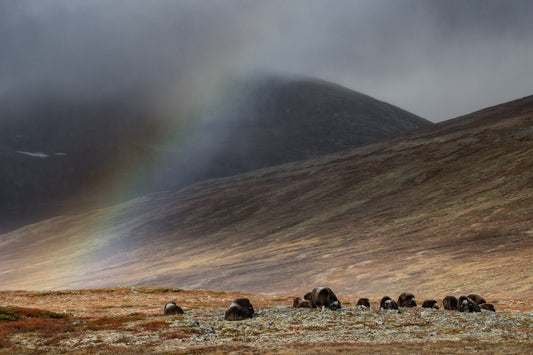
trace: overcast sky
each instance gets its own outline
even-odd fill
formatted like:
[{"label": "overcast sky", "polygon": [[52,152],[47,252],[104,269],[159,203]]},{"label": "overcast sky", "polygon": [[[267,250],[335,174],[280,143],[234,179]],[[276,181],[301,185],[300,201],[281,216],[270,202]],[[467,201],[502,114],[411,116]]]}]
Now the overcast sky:
[{"label": "overcast sky", "polygon": [[241,76],[257,71],[277,72],[313,76],[332,81],[396,105],[435,122],[465,114],[484,107],[533,94],[533,1],[525,0],[302,0],[278,1],[198,0],[182,1],[86,0],[0,0],[0,95],[16,92],[20,96],[38,89],[68,95],[108,95],[118,90],[161,85],[172,89],[162,101],[177,97],[181,103],[202,99],[215,84],[232,76]]}]

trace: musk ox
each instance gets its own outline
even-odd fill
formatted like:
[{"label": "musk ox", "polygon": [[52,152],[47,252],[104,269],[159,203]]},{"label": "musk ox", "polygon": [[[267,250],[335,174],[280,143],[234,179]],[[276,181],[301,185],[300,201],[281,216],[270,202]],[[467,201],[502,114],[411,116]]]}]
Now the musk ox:
[{"label": "musk ox", "polygon": [[469,298],[473,301],[479,305],[486,303],[486,300],[481,296],[477,294],[470,294],[466,297]]},{"label": "musk ox", "polygon": [[385,309],[398,309],[398,304],[388,296],[386,296],[382,298],[380,302],[380,308]]},{"label": "musk ox", "polygon": [[423,308],[430,308],[439,309],[439,306],[437,301],[435,300],[425,300],[422,305]]},{"label": "musk ox", "polygon": [[480,308],[486,310],[495,312],[496,311],[494,305],[492,304],[487,303],[483,303],[479,305]]},{"label": "musk ox", "polygon": [[411,293],[402,293],[399,297],[397,302],[399,307],[416,307],[417,305],[415,300],[415,296]]},{"label": "musk ox", "polygon": [[[469,312],[470,310],[470,308],[468,304],[469,299],[465,296],[460,296],[458,300],[458,308],[459,312]],[[472,302],[471,299],[470,301]]]},{"label": "musk ox", "polygon": [[370,308],[370,302],[368,298],[359,298],[359,300],[357,302],[356,306],[363,306],[369,308]]},{"label": "musk ox", "polygon": [[235,321],[247,319],[253,317],[254,311],[253,307],[249,299],[245,298],[239,298],[234,300],[233,300],[229,307],[225,310],[224,319],[230,321]]},{"label": "musk ox", "polygon": [[182,314],[184,313],[182,309],[178,306],[177,306],[175,302],[169,302],[165,305],[164,310],[164,314],[167,315],[173,315]]},{"label": "musk ox", "polygon": [[461,312],[481,312],[479,305],[469,298],[465,296],[460,296],[458,302],[458,310]]},{"label": "musk ox", "polygon": [[458,310],[458,301],[456,297],[455,296],[451,296],[449,295],[444,298],[442,303],[445,310]]},{"label": "musk ox", "polygon": [[309,300],[303,300],[299,298],[295,298],[293,303],[293,307],[296,308],[314,308],[313,305],[313,303]]},{"label": "musk ox", "polygon": [[[323,309],[328,308],[331,310],[341,309],[341,303],[331,289],[327,287],[315,287],[311,292],[311,301],[314,306]],[[308,293],[307,295],[303,297],[307,297]]]}]

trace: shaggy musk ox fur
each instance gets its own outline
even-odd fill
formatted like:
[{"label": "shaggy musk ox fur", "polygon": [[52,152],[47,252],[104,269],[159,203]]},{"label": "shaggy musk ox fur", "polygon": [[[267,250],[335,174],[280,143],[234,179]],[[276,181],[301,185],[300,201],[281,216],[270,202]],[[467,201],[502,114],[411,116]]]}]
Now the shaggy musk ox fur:
[{"label": "shaggy musk ox fur", "polygon": [[399,307],[416,307],[417,305],[415,300],[415,296],[411,293],[402,293],[399,297],[397,302]]},{"label": "shaggy musk ox fur", "polygon": [[456,297],[454,296],[446,296],[443,300],[443,306],[445,310],[458,310],[458,301]]},{"label": "shaggy musk ox fur", "polygon": [[293,303],[293,307],[296,308],[314,308],[313,305],[313,303],[309,300],[303,300],[299,298],[295,298]]},{"label": "shaggy musk ox fur", "polygon": [[357,302],[356,306],[363,306],[369,308],[370,308],[370,303],[368,298],[359,298],[359,300]]},{"label": "shaggy musk ox fur", "polygon": [[495,312],[496,311],[494,305],[487,303],[483,303],[479,305],[480,308],[486,310]]},{"label": "shaggy musk ox fur", "polygon": [[423,308],[430,308],[439,309],[439,306],[437,301],[435,300],[425,300],[422,305]]},{"label": "shaggy musk ox fur", "polygon": [[380,308],[385,309],[398,309],[398,304],[388,296],[386,296],[382,298],[380,302]]},{"label": "shaggy musk ox fur", "polygon": [[469,298],[465,296],[461,296],[458,301],[458,310],[461,312],[480,312],[481,310],[479,306],[479,305]]},{"label": "shaggy musk ox fur", "polygon": [[[315,307],[322,308],[322,309],[327,308],[331,310],[341,309],[341,306],[340,302],[336,296],[330,288],[326,287],[317,287],[311,291],[311,301]],[[305,298],[309,294],[306,294]]]},{"label": "shaggy musk ox fur", "polygon": [[239,298],[232,301],[231,305],[225,310],[225,314],[224,316],[225,320],[231,321],[235,321],[247,319],[253,317],[254,311],[253,307],[249,299],[245,298]]},{"label": "shaggy musk ox fur", "polygon": [[178,306],[177,306],[175,302],[169,302],[165,305],[164,310],[164,314],[167,315],[173,315],[182,314],[184,313],[182,309]]},{"label": "shaggy musk ox fur", "polygon": [[473,301],[479,305],[486,303],[486,300],[484,298],[477,294],[470,294],[466,297],[469,298]]}]

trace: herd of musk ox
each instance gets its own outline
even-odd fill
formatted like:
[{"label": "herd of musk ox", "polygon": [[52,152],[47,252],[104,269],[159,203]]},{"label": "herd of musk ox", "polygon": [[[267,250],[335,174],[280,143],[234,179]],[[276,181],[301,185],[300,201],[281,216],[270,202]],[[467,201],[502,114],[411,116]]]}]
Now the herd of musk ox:
[{"label": "herd of musk ox", "polygon": [[[310,292],[304,295],[304,299],[299,298],[295,298],[293,304],[293,308],[314,308],[336,310],[341,308],[341,304],[334,292],[329,287],[316,287]],[[454,296],[447,296],[443,299],[442,304],[445,310],[455,310],[461,312],[479,312],[483,309],[495,312],[494,306],[486,302],[484,298],[476,294],[470,294],[467,296],[461,296],[457,298]],[[254,311],[252,304],[248,298],[236,298],[225,311],[224,316],[225,320],[232,321],[237,321],[247,319],[253,317]],[[387,296],[383,297],[380,302],[380,308],[385,310],[390,309],[395,310],[401,307],[417,307],[415,296],[411,293],[402,293],[396,301]],[[164,308],[164,315],[170,315],[183,314],[183,310],[173,302],[168,302]],[[422,304],[423,308],[439,309],[439,303],[435,300],[425,300]],[[355,307],[370,309],[370,303],[368,298],[360,298]]]}]

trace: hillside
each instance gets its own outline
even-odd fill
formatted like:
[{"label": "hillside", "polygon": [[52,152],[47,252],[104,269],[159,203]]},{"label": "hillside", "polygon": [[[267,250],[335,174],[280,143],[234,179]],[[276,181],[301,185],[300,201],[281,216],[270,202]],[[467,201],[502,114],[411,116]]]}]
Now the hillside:
[{"label": "hillside", "polygon": [[215,91],[210,98],[197,98],[204,106],[192,108],[193,112],[161,113],[150,98],[157,95],[151,92],[127,92],[104,98],[73,98],[54,97],[44,93],[5,93],[0,96],[0,208],[0,232],[44,218],[107,206],[151,192],[176,189],[209,178],[228,176],[261,168],[314,157],[362,145],[428,125],[430,122],[393,106],[337,85],[319,80],[262,75],[234,81]]},{"label": "hillside", "polygon": [[372,295],[397,294],[406,290],[439,298],[447,294],[478,292],[490,297],[533,297],[533,272],[531,260],[533,242],[533,97],[527,97],[409,133],[399,137],[311,160],[264,169],[228,178],[208,180],[175,192],[152,194],[112,207],[70,217],[58,217],[0,236],[0,283],[4,289],[43,289],[82,288],[121,285],[160,285],[184,288],[228,290],[269,294],[301,294],[316,285],[328,285],[341,294]]}]

